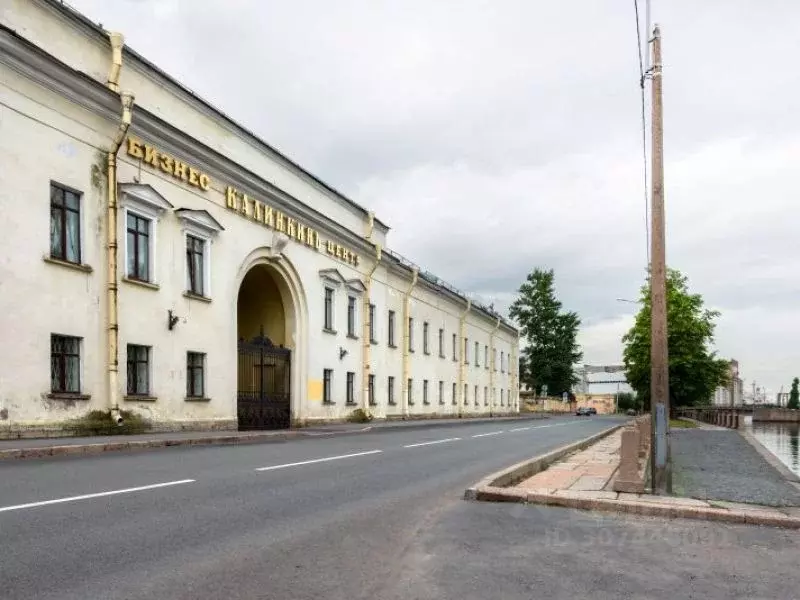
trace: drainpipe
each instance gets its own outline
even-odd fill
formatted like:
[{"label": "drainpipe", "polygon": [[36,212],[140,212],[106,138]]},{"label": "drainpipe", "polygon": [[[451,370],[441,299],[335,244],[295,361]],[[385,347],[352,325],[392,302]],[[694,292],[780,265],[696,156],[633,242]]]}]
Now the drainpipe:
[{"label": "drainpipe", "polygon": [[402,387],[402,397],[403,403],[402,412],[404,417],[409,416],[409,396],[408,381],[410,373],[409,348],[410,339],[408,326],[410,314],[411,294],[418,280],[418,268],[414,267],[413,271],[411,283],[407,291],[404,296],[403,313],[403,350],[402,361],[403,379],[401,383]]},{"label": "drainpipe", "polygon": [[458,391],[459,402],[458,409],[458,416],[462,418],[463,409],[465,405],[466,401],[464,390],[464,382],[466,374],[465,363],[465,331],[466,317],[471,308],[471,299],[468,299],[466,307],[460,318],[460,355]]},{"label": "drainpipe", "polygon": [[[122,108],[121,119],[110,151],[107,156],[107,192],[108,196],[107,209],[107,272],[108,286],[107,291],[108,313],[107,333],[109,402],[111,418],[118,425],[124,425],[119,406],[118,374],[119,352],[118,348],[119,336],[118,307],[118,243],[117,220],[117,172],[116,157],[132,121],[133,94],[123,92],[120,96]],[[108,80],[108,86],[112,91],[119,92],[118,80],[121,67],[123,36],[118,33],[109,33],[112,50],[112,64]]]},{"label": "drainpipe", "polygon": [[490,336],[490,350],[489,350],[491,358],[490,371],[490,384],[491,396],[490,415],[491,417],[496,406],[496,401],[495,378],[494,374],[495,360],[494,356],[495,352],[494,339],[500,325],[500,319],[498,316],[495,328],[493,330]]},{"label": "drainpipe", "polygon": [[512,354],[513,358],[511,364],[509,365],[512,370],[512,378],[511,392],[514,396],[514,408],[516,412],[519,412],[519,359],[518,357],[519,353],[520,333],[518,332],[517,344],[512,349]]},{"label": "drainpipe", "polygon": [[371,289],[372,279],[381,259],[382,249],[378,243],[375,247],[375,260],[371,268],[366,277],[364,299],[362,309],[363,321],[362,342],[362,363],[363,409],[366,415],[370,415],[369,394],[369,377],[371,368],[370,364],[371,338],[370,331],[372,326],[370,313]]}]

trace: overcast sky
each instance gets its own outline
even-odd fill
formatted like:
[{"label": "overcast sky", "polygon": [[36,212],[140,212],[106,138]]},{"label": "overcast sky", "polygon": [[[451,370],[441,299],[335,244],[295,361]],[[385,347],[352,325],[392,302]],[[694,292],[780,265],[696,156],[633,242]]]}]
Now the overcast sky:
[{"label": "overcast sky", "polygon": [[[535,267],[554,267],[560,300],[582,316],[585,363],[602,364],[621,360],[620,336],[630,327],[636,306],[614,300],[637,297],[646,262],[641,133],[635,19],[631,0],[336,0],[70,0],[73,6],[105,27],[123,32],[129,45],[324,180],[376,213],[391,226],[390,247],[459,287],[506,308],[526,274]],[[800,372],[800,247],[796,203],[800,195],[799,35],[800,2],[785,0],[653,0],[653,16],[662,26],[664,61],[665,147],[668,264],[687,273],[691,287],[721,312],[716,341],[721,356],[738,358],[748,391],[753,380],[775,392]]]}]

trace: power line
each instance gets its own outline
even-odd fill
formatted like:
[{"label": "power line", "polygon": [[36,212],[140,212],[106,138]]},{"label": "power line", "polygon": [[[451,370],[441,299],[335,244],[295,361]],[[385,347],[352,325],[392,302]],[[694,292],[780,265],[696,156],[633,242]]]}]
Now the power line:
[{"label": "power line", "polygon": [[634,0],[638,53],[638,57],[640,76],[641,114],[642,136],[643,170],[643,184],[645,211],[646,252],[648,270],[650,265],[650,226],[649,207],[648,184],[648,168],[647,145],[646,119],[645,78],[641,37],[638,0]]}]

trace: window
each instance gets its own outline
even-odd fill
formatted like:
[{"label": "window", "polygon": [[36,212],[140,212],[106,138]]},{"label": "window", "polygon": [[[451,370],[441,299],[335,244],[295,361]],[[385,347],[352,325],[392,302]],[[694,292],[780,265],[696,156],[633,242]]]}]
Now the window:
[{"label": "window", "polygon": [[151,251],[151,234],[152,220],[126,210],[126,227],[127,231],[126,244],[126,276],[131,279],[147,282],[151,281],[150,263]]},{"label": "window", "polygon": [[348,300],[348,331],[347,333],[349,337],[356,337],[356,298],[349,295]]},{"label": "window", "polygon": [[452,337],[452,357],[453,361],[457,361],[458,360],[457,355],[457,334],[453,334]]},{"label": "window", "polygon": [[473,398],[475,406],[479,406],[479,386],[475,384],[474,389],[474,398]]},{"label": "window", "polygon": [[487,370],[489,366],[488,363],[488,349],[489,349],[487,345],[485,345],[484,348],[484,366]]},{"label": "window", "polygon": [[408,378],[407,383],[407,392],[408,404],[409,406],[414,404],[413,391],[413,380],[412,378]]},{"label": "window", "polygon": [[414,329],[413,328],[414,322],[413,318],[409,317],[408,320],[408,348],[409,352],[414,352],[414,342],[413,333]]},{"label": "window", "polygon": [[349,405],[355,404],[355,372],[347,372],[346,377],[346,403]]},{"label": "window", "polygon": [[512,401],[511,390],[509,389],[507,389],[506,393],[507,403],[510,408],[512,405]]},{"label": "window", "polygon": [[474,352],[474,356],[475,366],[479,366],[479,342],[475,342],[474,347],[475,347]]},{"label": "window", "polygon": [[501,372],[504,373],[505,371],[505,356],[504,352],[501,351],[500,357],[500,364]]},{"label": "window", "polygon": [[332,379],[333,371],[330,369],[323,369],[323,403],[328,404],[333,404],[331,395],[332,391]]},{"label": "window", "polygon": [[439,405],[443,405],[445,404],[444,397],[444,382],[440,380],[438,384],[438,401]]},{"label": "window", "polygon": [[147,346],[127,344],[127,395],[133,395],[146,396],[150,394],[150,360],[151,348]]},{"label": "window", "polygon": [[186,239],[187,273],[187,291],[198,296],[206,296],[207,289],[205,256],[206,250],[206,240],[187,234]]},{"label": "window", "polygon": [[80,393],[80,338],[60,335],[51,335],[51,392],[56,393]]},{"label": "window", "polygon": [[496,371],[498,370],[497,363],[497,350],[496,347],[493,351],[493,370]]},{"label": "window", "polygon": [[468,338],[464,338],[464,364],[468,364],[469,362],[469,352],[468,354],[469,346],[469,342]]},{"label": "window", "polygon": [[457,403],[457,384],[453,382],[452,387],[452,405],[456,405]]},{"label": "window", "polygon": [[501,388],[500,401],[500,406],[504,406],[504,389]]},{"label": "window", "polygon": [[394,392],[395,386],[395,380],[394,376],[388,376],[387,385],[387,399],[389,405],[396,405]]},{"label": "window", "polygon": [[376,405],[375,394],[375,375],[371,374],[368,377],[368,399],[369,405],[374,406]]},{"label": "window", "polygon": [[50,188],[50,257],[73,263],[80,264],[81,260],[80,243],[80,193],[51,183]]},{"label": "window", "polygon": [[324,329],[328,331],[333,331],[333,319],[334,289],[325,286],[324,293]]},{"label": "window", "polygon": [[466,407],[468,403],[468,384],[465,383],[464,386],[462,404]]},{"label": "window", "polygon": [[424,380],[423,381],[423,404],[425,405],[429,405],[428,386],[429,381],[426,379]]},{"label": "window", "polygon": [[395,312],[390,310],[388,313],[388,345],[393,348],[396,347],[395,342]]},{"label": "window", "polygon": [[484,406],[488,406],[489,405],[488,394],[488,387],[484,386]]},{"label": "window", "polygon": [[440,359],[445,357],[444,352],[444,329],[440,327],[438,334],[438,351]]},{"label": "window", "polygon": [[205,397],[205,388],[204,384],[205,376],[205,354],[197,352],[187,352],[187,388],[186,395],[190,398],[201,398]]},{"label": "window", "polygon": [[430,354],[429,347],[429,323],[424,321],[423,326],[423,350],[426,355]]},{"label": "window", "polygon": [[370,303],[369,306],[369,327],[370,343],[377,343],[376,337],[375,320],[375,305]]},{"label": "window", "polygon": [[497,400],[496,387],[493,387],[492,390],[492,405],[495,406],[497,405]]}]

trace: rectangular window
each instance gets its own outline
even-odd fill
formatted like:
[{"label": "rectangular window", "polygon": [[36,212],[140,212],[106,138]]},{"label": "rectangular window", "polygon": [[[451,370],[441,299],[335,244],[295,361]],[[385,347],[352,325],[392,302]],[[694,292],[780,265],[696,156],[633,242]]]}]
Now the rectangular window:
[{"label": "rectangular window", "polygon": [[465,408],[467,406],[468,402],[468,384],[465,383],[464,386],[462,404]]},{"label": "rectangular window", "polygon": [[151,281],[150,272],[151,232],[152,220],[131,212],[127,212],[127,224],[126,252],[127,256],[126,274],[128,278],[146,282]]},{"label": "rectangular window", "polygon": [[493,370],[496,372],[498,370],[497,363],[497,350],[496,347],[493,351]]},{"label": "rectangular window", "polygon": [[475,406],[479,406],[479,399],[478,394],[479,396],[479,386],[475,384],[474,389],[474,398],[473,398]]},{"label": "rectangular window", "polygon": [[333,331],[333,319],[334,289],[325,286],[324,293],[324,330]]},{"label": "rectangular window", "polygon": [[80,338],[60,335],[51,335],[51,391],[55,393],[80,393]]},{"label": "rectangular window", "polygon": [[395,390],[395,380],[394,376],[388,376],[387,383],[387,400],[389,405],[396,405],[394,392]]},{"label": "rectangular window", "polygon": [[511,391],[509,388],[506,392],[507,403],[510,408],[512,405],[512,400]]},{"label": "rectangular window", "polygon": [[464,364],[469,364],[469,352],[468,354],[469,346],[469,342],[468,338],[464,338],[464,346],[463,350],[464,354]]},{"label": "rectangular window", "polygon": [[407,383],[407,391],[408,405],[410,406],[414,404],[413,389],[413,380],[412,378],[408,378]]},{"label": "rectangular window", "polygon": [[188,275],[187,290],[191,293],[200,296],[205,296],[206,292],[205,271],[205,261],[206,241],[200,238],[190,235],[186,235],[187,274]]},{"label": "rectangular window", "polygon": [[505,371],[505,356],[504,352],[501,351],[500,358],[501,372],[504,373]]},{"label": "rectangular window", "polygon": [[50,183],[50,257],[77,264],[81,264],[80,215],[80,207],[81,193]]},{"label": "rectangular window", "polygon": [[457,403],[457,384],[453,382],[452,387],[452,397],[451,402],[452,400],[452,405],[456,405]]},{"label": "rectangular window", "polygon": [[488,406],[489,405],[488,394],[488,387],[485,386],[484,389],[484,406]]},{"label": "rectangular window", "polygon": [[443,405],[445,404],[444,397],[444,382],[440,380],[438,384],[438,401],[439,405]]},{"label": "rectangular window", "polygon": [[187,390],[186,395],[190,398],[201,398],[205,397],[205,388],[204,384],[205,376],[205,354],[197,352],[187,352]]},{"label": "rectangular window", "polygon": [[426,379],[424,380],[423,381],[423,404],[425,405],[429,405],[428,386],[429,381]]},{"label": "rectangular window", "polygon": [[500,406],[504,406],[504,389],[501,388],[500,401]]},{"label": "rectangular window", "polygon": [[127,344],[127,394],[133,396],[133,395],[148,396],[150,393],[150,360],[151,348],[147,346]]},{"label": "rectangular window", "polygon": [[333,373],[332,369],[323,369],[323,403],[328,404],[332,404],[332,377]]},{"label": "rectangular window", "polygon": [[479,366],[479,342],[475,342],[474,352],[474,356],[475,366]]},{"label": "rectangular window", "polygon": [[377,343],[376,337],[375,318],[375,305],[370,303],[369,308],[369,327],[370,343]]},{"label": "rectangular window", "polygon": [[374,406],[376,405],[375,392],[375,375],[371,374],[368,377],[368,399],[369,405]]},{"label": "rectangular window", "polygon": [[452,337],[452,358],[453,362],[458,360],[457,355],[457,334],[453,334]]},{"label": "rectangular window", "polygon": [[409,352],[414,352],[414,340],[413,335],[414,327],[413,329],[414,322],[413,318],[409,317],[408,320],[408,348]]},{"label": "rectangular window", "polygon": [[356,337],[356,298],[349,295],[348,300],[348,337]]},{"label": "rectangular window", "polygon": [[396,347],[395,342],[395,312],[391,310],[388,313],[388,345],[393,348]]},{"label": "rectangular window", "polygon": [[355,372],[347,372],[346,377],[346,403],[349,405],[355,404]]},{"label": "rectangular window", "polygon": [[445,357],[444,352],[444,329],[440,327],[438,334],[438,351],[440,359]]},{"label": "rectangular window", "polygon": [[426,355],[430,354],[429,347],[429,323],[424,321],[423,328],[423,350]]},{"label": "rectangular window", "polygon": [[487,370],[489,366],[488,363],[488,345],[484,345],[484,366]]}]

